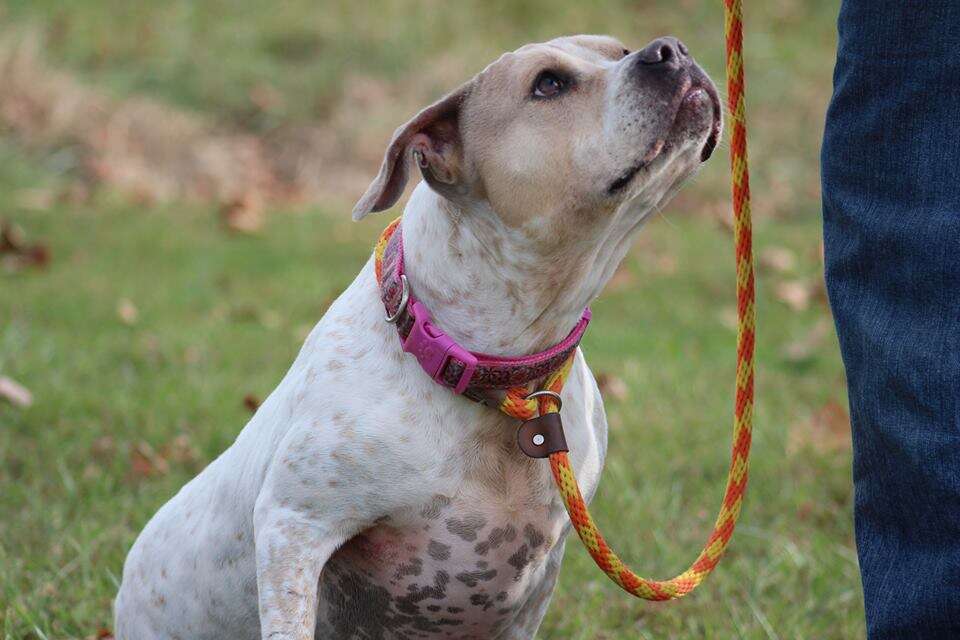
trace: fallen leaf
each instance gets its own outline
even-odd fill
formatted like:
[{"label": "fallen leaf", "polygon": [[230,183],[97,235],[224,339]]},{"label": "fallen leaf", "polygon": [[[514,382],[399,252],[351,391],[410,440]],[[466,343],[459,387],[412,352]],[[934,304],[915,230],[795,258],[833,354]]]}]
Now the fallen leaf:
[{"label": "fallen leaf", "polygon": [[40,268],[45,268],[50,262],[51,254],[47,245],[41,244],[36,244],[31,246],[22,254],[21,259],[23,266],[34,266]]},{"label": "fallen leaf", "polygon": [[144,441],[140,441],[130,449],[130,474],[137,479],[141,479],[164,475],[169,471],[169,465],[153,448],[150,444]]},{"label": "fallen leaf", "polygon": [[31,392],[25,387],[8,377],[4,376],[0,376],[0,397],[14,405],[23,408],[29,408],[33,403],[33,397]]},{"label": "fallen leaf", "polygon": [[0,221],[0,253],[19,253],[23,250],[25,243],[25,235],[21,227],[6,221]]},{"label": "fallen leaf", "polygon": [[138,319],[138,310],[132,301],[126,298],[118,300],[117,307],[117,314],[122,323],[128,325],[132,325],[136,323]]},{"label": "fallen leaf", "polygon": [[225,227],[232,232],[248,234],[253,234],[260,231],[264,222],[263,206],[258,197],[250,193],[244,196],[229,202],[222,206],[220,210],[220,218]]},{"label": "fallen leaf", "polygon": [[793,271],[796,266],[796,255],[790,250],[783,247],[769,247],[760,252],[759,265],[762,269],[782,273]]},{"label": "fallen leaf", "polygon": [[161,450],[161,457],[170,462],[182,465],[187,465],[195,463],[200,457],[198,449],[194,446],[189,437],[185,434],[179,434],[170,442],[165,445]]},{"label": "fallen leaf", "polygon": [[260,402],[258,398],[252,394],[249,393],[244,396],[243,401],[244,407],[252,413],[256,412],[260,405]]},{"label": "fallen leaf", "polygon": [[795,311],[802,311],[808,309],[815,291],[814,287],[810,282],[799,279],[795,279],[782,282],[776,285],[774,291],[777,298],[782,302]]},{"label": "fallen leaf", "polygon": [[94,441],[91,447],[91,454],[93,458],[99,461],[104,462],[108,461],[113,458],[116,452],[116,445],[113,437],[106,435],[98,438]]},{"label": "fallen leaf", "polygon": [[791,455],[806,449],[821,453],[831,453],[845,451],[851,449],[851,441],[850,422],[846,407],[836,401],[832,400],[827,402],[818,409],[806,420],[792,426],[789,432],[787,450]]},{"label": "fallen leaf", "polygon": [[623,379],[614,375],[605,373],[599,373],[596,378],[599,389],[602,395],[621,401],[625,400],[629,394],[629,389]]},{"label": "fallen leaf", "polygon": [[50,250],[47,245],[40,243],[30,245],[26,243],[24,231],[18,226],[5,221],[0,221],[0,253],[3,257],[3,267],[9,271],[18,271],[27,267],[35,267],[44,268],[49,264],[51,256]]},{"label": "fallen leaf", "polygon": [[665,275],[672,275],[676,273],[678,265],[677,257],[671,253],[664,253],[656,257],[653,262],[654,269],[658,274]]}]

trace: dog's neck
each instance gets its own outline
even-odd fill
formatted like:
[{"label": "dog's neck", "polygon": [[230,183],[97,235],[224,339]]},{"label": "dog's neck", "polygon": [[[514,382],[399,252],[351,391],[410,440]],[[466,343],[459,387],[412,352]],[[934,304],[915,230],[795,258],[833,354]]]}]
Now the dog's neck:
[{"label": "dog's neck", "polygon": [[576,324],[583,311],[599,293],[627,251],[632,233],[645,217],[618,210],[602,228],[593,231],[590,238],[564,244],[561,249],[552,249],[546,254],[524,229],[509,229],[487,205],[459,209],[422,182],[415,189],[405,209],[402,223],[405,269],[414,294],[428,307],[437,325],[460,344],[472,351],[501,356],[518,356],[544,349],[562,340]]}]

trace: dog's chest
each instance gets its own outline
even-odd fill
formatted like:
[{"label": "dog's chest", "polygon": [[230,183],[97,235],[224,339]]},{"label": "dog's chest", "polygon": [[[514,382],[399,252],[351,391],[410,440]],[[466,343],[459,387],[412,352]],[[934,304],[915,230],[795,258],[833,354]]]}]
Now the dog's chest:
[{"label": "dog's chest", "polygon": [[439,495],[415,512],[391,517],[348,542],[330,561],[321,575],[320,629],[335,638],[411,639],[416,638],[492,638],[512,623],[530,594],[543,581],[546,557],[556,544],[566,520],[561,507],[554,503],[521,510],[480,497],[449,499]]}]

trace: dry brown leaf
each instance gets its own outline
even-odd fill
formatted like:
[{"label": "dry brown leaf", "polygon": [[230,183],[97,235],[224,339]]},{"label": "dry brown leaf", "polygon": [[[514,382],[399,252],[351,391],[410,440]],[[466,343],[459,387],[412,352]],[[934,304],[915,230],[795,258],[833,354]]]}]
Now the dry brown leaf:
[{"label": "dry brown leaf", "polygon": [[180,434],[162,448],[160,453],[162,458],[175,464],[188,465],[195,463],[200,457],[198,449],[194,446],[189,437],[185,434]]},{"label": "dry brown leaf", "polygon": [[759,266],[763,269],[779,273],[783,273],[793,271],[796,266],[796,257],[793,251],[784,247],[774,247],[765,248],[760,254],[759,259]]},{"label": "dry brown leaf", "polygon": [[94,459],[103,462],[109,461],[116,454],[116,445],[113,437],[106,435],[98,438],[94,441],[91,447],[91,454]]},{"label": "dry brown leaf", "polygon": [[100,627],[94,637],[95,640],[114,640],[114,636],[110,630],[104,627]]},{"label": "dry brown leaf", "polygon": [[23,408],[29,408],[33,403],[33,398],[32,394],[27,388],[10,378],[5,376],[0,376],[0,397],[6,400],[15,406]]},{"label": "dry brown leaf", "polygon": [[0,253],[3,257],[3,267],[9,271],[18,271],[27,267],[45,267],[49,264],[51,255],[48,247],[42,243],[27,245],[23,230],[15,224],[0,220]]},{"label": "dry brown leaf", "polygon": [[232,232],[250,234],[255,234],[263,228],[264,216],[263,206],[259,198],[251,192],[222,206],[220,210],[220,218],[225,227]]},{"label": "dry brown leaf", "polygon": [[808,309],[815,292],[814,284],[808,281],[799,279],[794,279],[781,282],[777,284],[774,290],[776,297],[782,302],[795,311],[802,311]]},{"label": "dry brown leaf", "polygon": [[244,395],[243,402],[244,407],[252,413],[256,412],[260,405],[260,400],[254,395],[250,393]]},{"label": "dry brown leaf", "polygon": [[676,273],[678,266],[677,257],[671,253],[664,253],[657,256],[653,261],[653,268],[658,274],[665,275],[672,275]]},{"label": "dry brown leaf", "polygon": [[19,253],[23,250],[25,243],[25,235],[21,227],[7,221],[0,221],[0,253]]},{"label": "dry brown leaf", "polygon": [[622,378],[609,373],[599,373],[596,378],[598,387],[602,395],[621,401],[625,400],[629,394],[629,388]]},{"label": "dry brown leaf", "polygon": [[141,479],[164,475],[169,472],[169,465],[167,461],[155,451],[151,445],[144,441],[139,441],[130,451],[130,474],[136,479]]},{"label": "dry brown leaf", "polygon": [[137,322],[139,313],[137,308],[133,302],[127,298],[123,298],[118,301],[116,311],[119,318],[125,325],[133,325]]},{"label": "dry brown leaf", "polygon": [[845,451],[851,449],[851,437],[849,416],[846,408],[839,402],[832,400],[827,402],[814,412],[806,421],[793,425],[790,429],[787,446],[788,451],[791,455],[806,449],[815,451],[819,453],[831,453]]}]

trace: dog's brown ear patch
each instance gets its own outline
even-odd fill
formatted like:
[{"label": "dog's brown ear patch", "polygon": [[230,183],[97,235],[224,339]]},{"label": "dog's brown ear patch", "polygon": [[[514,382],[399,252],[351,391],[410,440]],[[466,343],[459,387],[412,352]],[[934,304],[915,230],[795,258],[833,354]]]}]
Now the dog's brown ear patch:
[{"label": "dog's brown ear patch", "polygon": [[425,179],[436,187],[446,184],[454,184],[459,179],[462,165],[462,143],[459,124],[461,107],[470,90],[470,82],[421,111],[408,122],[396,130],[385,154],[379,173],[353,209],[353,220],[359,220],[372,212],[378,212],[388,209],[396,203],[403,191],[408,180],[409,157],[416,156]]}]

